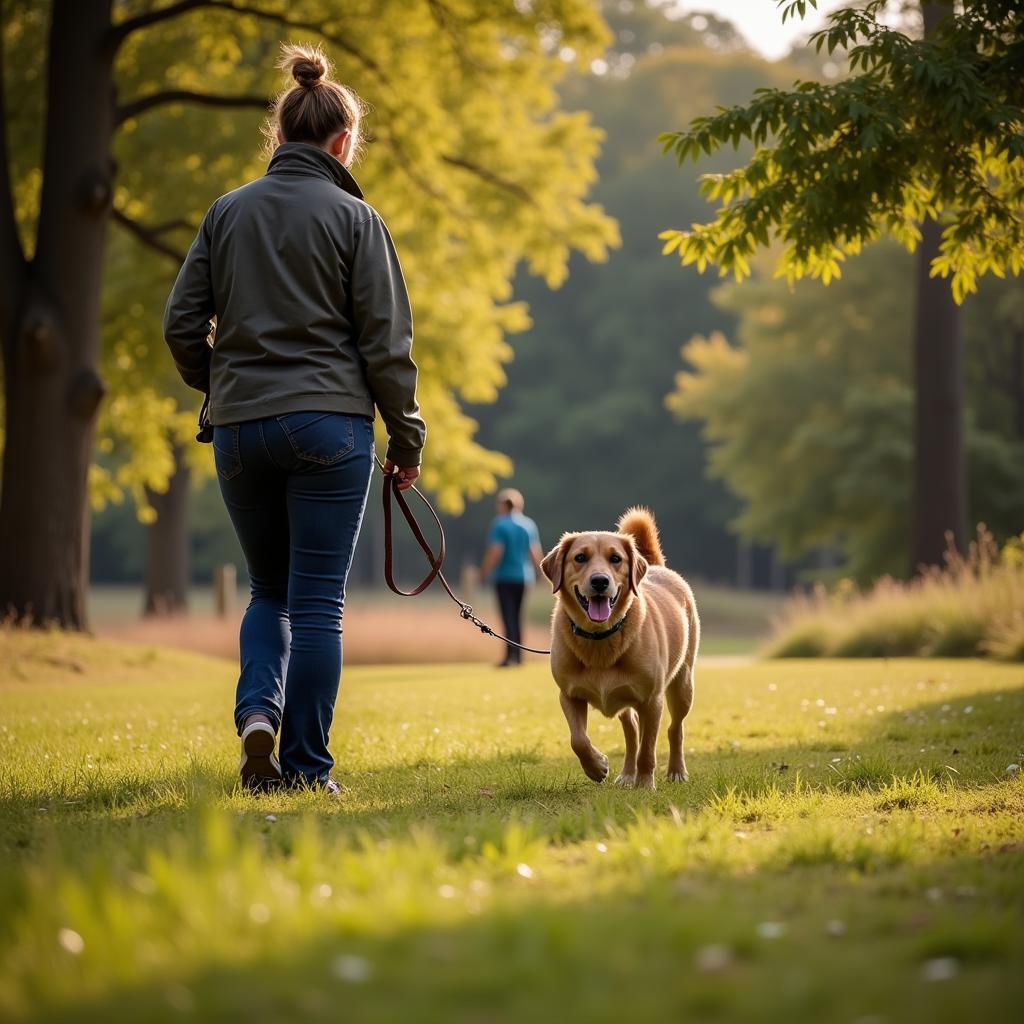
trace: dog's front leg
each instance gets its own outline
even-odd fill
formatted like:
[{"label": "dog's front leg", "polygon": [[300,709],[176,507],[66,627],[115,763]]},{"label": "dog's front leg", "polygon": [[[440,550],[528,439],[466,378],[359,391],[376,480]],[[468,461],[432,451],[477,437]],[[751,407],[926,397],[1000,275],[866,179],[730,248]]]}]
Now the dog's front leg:
[{"label": "dog's front leg", "polygon": [[636,784],[637,788],[655,789],[654,773],[656,768],[656,749],[663,709],[663,698],[660,692],[639,708],[640,732],[640,742],[638,755]]},{"label": "dog's front leg", "polygon": [[587,733],[588,704],[585,700],[571,698],[561,691],[560,696],[561,706],[569,726],[571,747],[578,758],[586,775],[596,782],[602,782],[608,773],[608,758],[593,745]]},{"label": "dog's front leg", "polygon": [[616,785],[631,787],[636,784],[637,768],[637,762],[640,732],[637,712],[632,708],[627,708],[619,716],[624,735],[625,747],[625,755],[622,769],[615,781]]}]

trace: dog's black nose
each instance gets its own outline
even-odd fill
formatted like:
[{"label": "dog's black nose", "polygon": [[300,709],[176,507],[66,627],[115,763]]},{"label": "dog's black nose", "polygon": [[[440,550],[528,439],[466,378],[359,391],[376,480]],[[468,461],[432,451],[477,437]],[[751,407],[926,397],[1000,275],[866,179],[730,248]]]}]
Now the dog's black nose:
[{"label": "dog's black nose", "polygon": [[598,593],[602,593],[606,591],[610,584],[610,579],[607,575],[599,574],[595,574],[590,579],[591,588]]}]

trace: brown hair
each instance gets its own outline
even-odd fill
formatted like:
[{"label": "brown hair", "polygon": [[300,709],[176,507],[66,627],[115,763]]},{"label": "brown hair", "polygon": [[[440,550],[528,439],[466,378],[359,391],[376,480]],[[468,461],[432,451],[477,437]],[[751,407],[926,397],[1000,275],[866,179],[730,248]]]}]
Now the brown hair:
[{"label": "brown hair", "polygon": [[276,148],[278,131],[286,142],[303,142],[321,146],[331,137],[342,130],[348,130],[353,136],[352,153],[356,154],[361,146],[360,124],[367,107],[353,90],[331,79],[331,64],[321,48],[313,45],[282,44],[282,55],[277,65],[295,82],[284,89],[274,101],[266,129],[270,149]]}]

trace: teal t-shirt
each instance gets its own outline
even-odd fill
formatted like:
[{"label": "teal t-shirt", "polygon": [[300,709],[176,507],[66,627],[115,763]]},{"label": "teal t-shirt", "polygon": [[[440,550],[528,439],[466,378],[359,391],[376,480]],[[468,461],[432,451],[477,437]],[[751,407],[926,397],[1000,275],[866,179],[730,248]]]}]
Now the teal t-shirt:
[{"label": "teal t-shirt", "polygon": [[535,574],[530,552],[531,545],[539,542],[537,527],[531,519],[518,512],[513,512],[507,515],[499,515],[492,523],[488,538],[488,544],[500,544],[503,550],[501,558],[493,574],[494,582],[531,583],[535,582]]}]

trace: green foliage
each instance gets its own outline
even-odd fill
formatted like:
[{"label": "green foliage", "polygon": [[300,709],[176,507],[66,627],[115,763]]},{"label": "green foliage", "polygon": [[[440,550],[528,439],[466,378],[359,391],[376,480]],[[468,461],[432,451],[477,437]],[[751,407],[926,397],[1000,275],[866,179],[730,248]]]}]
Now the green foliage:
[{"label": "green foliage", "polygon": [[[919,222],[934,217],[944,224],[940,254],[932,262],[932,274],[950,278],[956,301],[976,290],[980,275],[1019,274],[1024,266],[1024,84],[1019,56],[1024,12],[1015,0],[976,0],[940,23],[932,38],[917,39],[883,22],[888,0],[871,0],[863,5],[831,12],[826,27],[810,38],[818,51],[846,52],[851,75],[837,82],[798,82],[790,89],[758,88],[749,102],[693,119],[686,129],[662,134],[664,152],[674,152],[680,164],[747,141],[757,147],[747,164],[727,173],[705,175],[701,192],[719,205],[714,221],[662,232],[665,253],[677,252],[683,265],[716,266],[740,279],[750,274],[750,259],[756,250],[780,242],[776,272],[791,281],[808,275],[827,283],[840,276],[845,258],[882,235],[890,235],[912,252],[920,241]],[[817,0],[778,0],[784,18],[803,15]]]},{"label": "green foliage", "polygon": [[[657,1020],[798,1021],[843,1024],[872,1015],[909,1024],[1012,1019],[1024,994],[1020,826],[1024,784],[1004,771],[1018,756],[1024,697],[1016,667],[979,663],[773,663],[699,668],[699,698],[686,724],[691,782],[640,792],[590,784],[574,762],[546,667],[526,667],[516,679],[514,708],[499,699],[505,684],[477,665],[348,670],[331,740],[347,790],[339,801],[311,793],[252,798],[234,789],[237,743],[230,717],[235,671],[227,662],[175,652],[9,630],[0,632],[3,767],[0,773],[0,1016],[11,1021],[300,1021],[533,1022]],[[594,716],[591,734],[615,759],[623,755],[619,724]],[[952,956],[957,977],[931,984],[928,962]]]},{"label": "green foliage", "polygon": [[[102,460],[93,475],[97,499],[129,493],[144,506],[144,489],[165,483],[174,442],[188,437],[197,401],[176,383],[160,334],[160,314],[178,263],[210,201],[263,171],[260,130],[265,102],[282,84],[274,65],[281,39],[317,39],[337,63],[338,76],[371,103],[368,150],[355,173],[396,236],[416,316],[416,357],[421,369],[421,401],[430,429],[424,480],[449,511],[495,487],[495,476],[510,471],[508,458],[475,442],[476,423],[462,410],[465,402],[492,402],[505,380],[503,365],[512,357],[506,336],[529,325],[526,306],[511,299],[511,281],[521,264],[553,288],[564,280],[571,251],[599,261],[618,240],[616,224],[588,200],[600,138],[586,114],[561,111],[555,87],[568,69],[567,54],[582,65],[600,52],[608,32],[589,0],[540,0],[527,4],[478,4],[463,0],[390,0],[354,3],[316,0],[264,0],[259,4],[204,4],[129,34],[117,54],[116,77],[120,104],[178,89],[209,95],[250,97],[240,108],[163,102],[124,120],[115,143],[118,172],[104,299],[104,368],[113,392],[100,418]],[[6,27],[11,93],[28,97],[10,114],[19,215],[30,234],[38,193],[38,153],[32,142],[42,111],[38,53],[43,51],[48,5],[16,5]],[[143,0],[119,0],[114,9],[119,23],[154,8]]]},{"label": "green foliage", "polygon": [[[655,136],[660,124],[681,109],[695,112],[715,103],[736,101],[761,81],[784,82],[795,71],[786,61],[770,65],[745,49],[722,53],[682,21],[647,24],[651,11],[619,16],[619,33],[629,31],[636,58],[625,74],[612,56],[608,74],[572,77],[563,88],[565,106],[590,110],[607,137],[598,166],[601,177],[593,195],[622,224],[622,246],[602,265],[574,261],[571,277],[557,294],[529,281],[517,282],[517,293],[529,302],[534,325],[515,340],[515,360],[509,369],[510,384],[492,409],[479,409],[482,438],[515,459],[515,485],[520,488],[547,544],[568,528],[612,524],[629,503],[647,502],[658,516],[670,563],[686,572],[717,579],[731,579],[735,568],[735,543],[723,527],[735,510],[734,500],[704,474],[705,449],[693,425],[680,426],[658,400],[676,369],[679,342],[694,332],[731,328],[733,313],[716,310],[709,299],[713,283],[694,275],[681,276],[660,254],[656,236],[667,208],[698,216],[700,198],[680,186],[677,172],[661,158]],[[489,502],[455,530],[464,530],[474,556],[491,509]],[[657,38],[678,38],[679,46],[649,49]],[[722,27],[713,24],[714,39],[727,38]]]},{"label": "green foliage", "polygon": [[[761,278],[721,289],[716,301],[740,320],[735,348],[720,333],[692,339],[682,351],[689,368],[680,373],[666,404],[679,417],[703,421],[705,438],[712,443],[709,466],[745,504],[733,525],[749,539],[778,545],[783,556],[795,560],[822,546],[838,548],[847,559],[843,571],[863,581],[882,574],[904,575],[910,509],[912,391],[909,351],[911,270],[908,259],[891,243],[871,246],[826,293],[807,281],[790,288],[785,282]],[[1001,537],[1017,531],[1024,516],[1024,447],[1018,437],[983,429],[972,419],[966,424],[971,519],[985,522]],[[971,312],[971,338],[984,339],[989,310],[980,305]],[[987,407],[987,393],[980,389],[972,397],[979,412]]]},{"label": "green foliage", "polygon": [[906,583],[885,576],[864,592],[844,581],[831,592],[820,586],[810,595],[796,598],[783,614],[766,652],[773,657],[969,657],[992,656],[1005,660],[1024,660],[1024,630],[1024,562],[1021,558],[1024,536],[1011,539],[1001,553],[990,534],[982,530],[964,558],[950,554],[946,566]]}]

